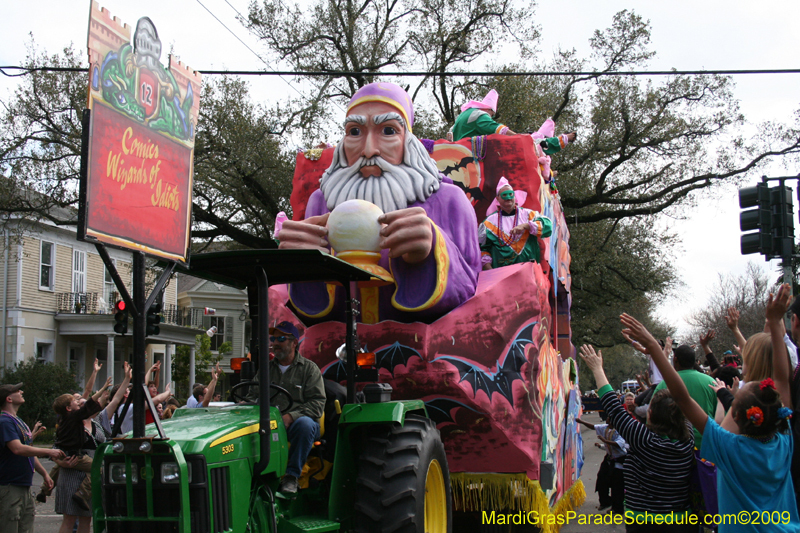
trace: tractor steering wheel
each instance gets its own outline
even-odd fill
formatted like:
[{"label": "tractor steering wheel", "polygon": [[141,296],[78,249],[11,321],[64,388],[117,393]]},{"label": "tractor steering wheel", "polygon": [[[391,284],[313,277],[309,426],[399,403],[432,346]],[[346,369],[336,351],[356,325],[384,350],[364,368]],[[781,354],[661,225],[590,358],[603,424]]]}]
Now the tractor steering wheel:
[{"label": "tractor steering wheel", "polygon": [[[230,394],[233,399],[236,403],[248,402],[247,398],[241,395],[238,391],[241,389],[248,388],[254,386],[259,386],[259,382],[253,380],[238,383],[231,389]],[[285,396],[288,401],[287,407],[280,412],[283,414],[289,411],[293,405],[294,401],[289,391],[275,384],[270,384],[270,388],[276,390],[270,397],[270,404],[272,405],[275,397],[279,395]]]}]

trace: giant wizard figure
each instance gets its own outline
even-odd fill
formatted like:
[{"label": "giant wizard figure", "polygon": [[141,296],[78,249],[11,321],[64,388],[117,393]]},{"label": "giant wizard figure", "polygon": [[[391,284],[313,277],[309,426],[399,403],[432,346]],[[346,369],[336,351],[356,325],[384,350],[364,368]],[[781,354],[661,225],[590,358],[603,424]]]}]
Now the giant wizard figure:
[{"label": "giant wizard figure", "polygon": [[[399,86],[389,83],[374,83],[362,87],[352,98],[347,109],[344,138],[335,149],[331,166],[324,173],[318,190],[312,194],[307,204],[305,221],[285,221],[278,236],[281,248],[311,248],[329,252],[327,221],[331,211],[346,200],[361,199],[377,205],[385,213],[377,220],[383,225],[380,234],[381,266],[391,273],[396,283],[379,288],[379,320],[416,321],[431,322],[464,302],[474,294],[481,265],[476,215],[464,193],[447,178],[441,175],[425,147],[413,134],[414,110],[408,94]],[[292,307],[309,323],[344,318],[335,314],[344,307],[335,303],[335,299],[344,297],[331,286],[320,283],[291,285],[289,292]]]}]

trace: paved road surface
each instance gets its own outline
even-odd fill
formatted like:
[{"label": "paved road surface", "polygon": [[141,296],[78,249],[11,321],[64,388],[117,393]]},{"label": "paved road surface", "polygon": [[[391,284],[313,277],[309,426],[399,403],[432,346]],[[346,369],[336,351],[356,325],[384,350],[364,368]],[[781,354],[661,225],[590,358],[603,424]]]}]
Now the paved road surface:
[{"label": "paved road surface", "polygon": [[[596,475],[604,455],[604,451],[594,446],[594,442],[599,442],[594,433],[581,425],[584,444],[585,461],[582,472],[582,479],[586,489],[587,497],[583,506],[576,510],[578,514],[588,515],[597,513],[598,499],[597,494],[594,490]],[[44,504],[37,502],[35,525],[35,532],[40,533],[58,533],[62,517],[54,513],[54,497],[50,496]],[[625,525],[578,525],[577,519],[561,528],[561,533],[602,533],[625,532]],[[601,423],[600,417],[593,413],[583,416],[586,421],[592,423]],[[40,475],[34,474],[34,486],[37,493],[42,481]],[[48,470],[53,466],[52,462],[40,459],[44,467]]]}]

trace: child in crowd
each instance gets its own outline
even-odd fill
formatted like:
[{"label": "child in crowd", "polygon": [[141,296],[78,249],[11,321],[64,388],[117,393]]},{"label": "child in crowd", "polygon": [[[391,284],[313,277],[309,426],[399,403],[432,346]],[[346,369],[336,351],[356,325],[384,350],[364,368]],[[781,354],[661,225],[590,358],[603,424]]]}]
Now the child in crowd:
[{"label": "child in crowd", "polygon": [[746,367],[749,360],[764,362],[764,354],[770,350],[772,376],[754,378],[757,369],[750,367],[745,372],[750,381],[736,393],[731,407],[720,426],[690,397],[685,385],[661,351],[656,341],[644,326],[631,316],[623,313],[621,320],[626,329],[622,331],[626,337],[643,345],[656,363],[677,404],[696,429],[703,434],[701,455],[716,464],[720,515],[730,517],[747,513],[746,524],[725,522],[719,525],[720,533],[732,531],[797,532],[800,526],[789,467],[793,445],[787,419],[791,416],[791,398],[789,390],[789,359],[784,342],[783,317],[789,305],[790,286],[782,285],[776,297],[770,295],[766,309],[769,343],[759,342],[765,334],[756,334],[747,341],[744,355]]},{"label": "child in crowd", "polygon": [[689,489],[691,472],[695,461],[693,432],[667,389],[654,394],[649,405],[646,424],[640,422],[629,414],[617,399],[603,370],[601,353],[596,353],[593,347],[585,345],[580,348],[581,356],[594,375],[601,401],[609,419],[630,447],[624,470],[626,519],[643,522],[646,516],[655,519],[655,515],[670,516],[670,524],[636,523],[626,525],[626,532],[644,532],[697,533],[697,527],[689,524]]},{"label": "child in crowd", "polygon": [[609,508],[615,513],[624,514],[624,464],[629,447],[625,441],[615,429],[612,422],[605,424],[591,424],[579,418],[575,418],[577,422],[596,432],[597,436],[604,444],[595,443],[599,448],[605,446],[606,454],[598,472],[595,490],[599,496],[599,510],[603,511]]}]

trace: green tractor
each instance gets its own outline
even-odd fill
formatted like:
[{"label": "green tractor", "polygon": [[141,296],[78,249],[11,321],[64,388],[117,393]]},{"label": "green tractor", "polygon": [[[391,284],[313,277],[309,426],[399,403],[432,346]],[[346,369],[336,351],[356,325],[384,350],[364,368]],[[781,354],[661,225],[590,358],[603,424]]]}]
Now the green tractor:
[{"label": "green tractor", "polygon": [[[118,437],[97,450],[92,473],[95,531],[156,533],[289,532],[324,532],[328,531],[442,533],[451,532],[451,489],[446,455],[436,425],[427,417],[422,400],[390,401],[388,392],[378,384],[365,386],[367,402],[356,403],[356,381],[377,381],[375,372],[356,366],[356,309],[351,295],[357,283],[374,279],[373,275],[331,256],[312,250],[252,250],[194,255],[185,273],[247,289],[253,322],[251,347],[260,380],[238,384],[234,393],[256,386],[260,395],[257,405],[239,403],[228,406],[177,410],[173,418],[147,427],[147,437]],[[288,440],[279,409],[269,404],[276,394],[289,394],[270,383],[268,359],[268,285],[308,281],[337,282],[345,288],[347,296],[345,353],[348,372],[346,398],[329,398],[322,424],[323,435],[311,453],[307,467],[313,463],[311,483],[291,498],[277,491],[288,461]],[[134,407],[134,417],[144,416],[144,406]]]}]

